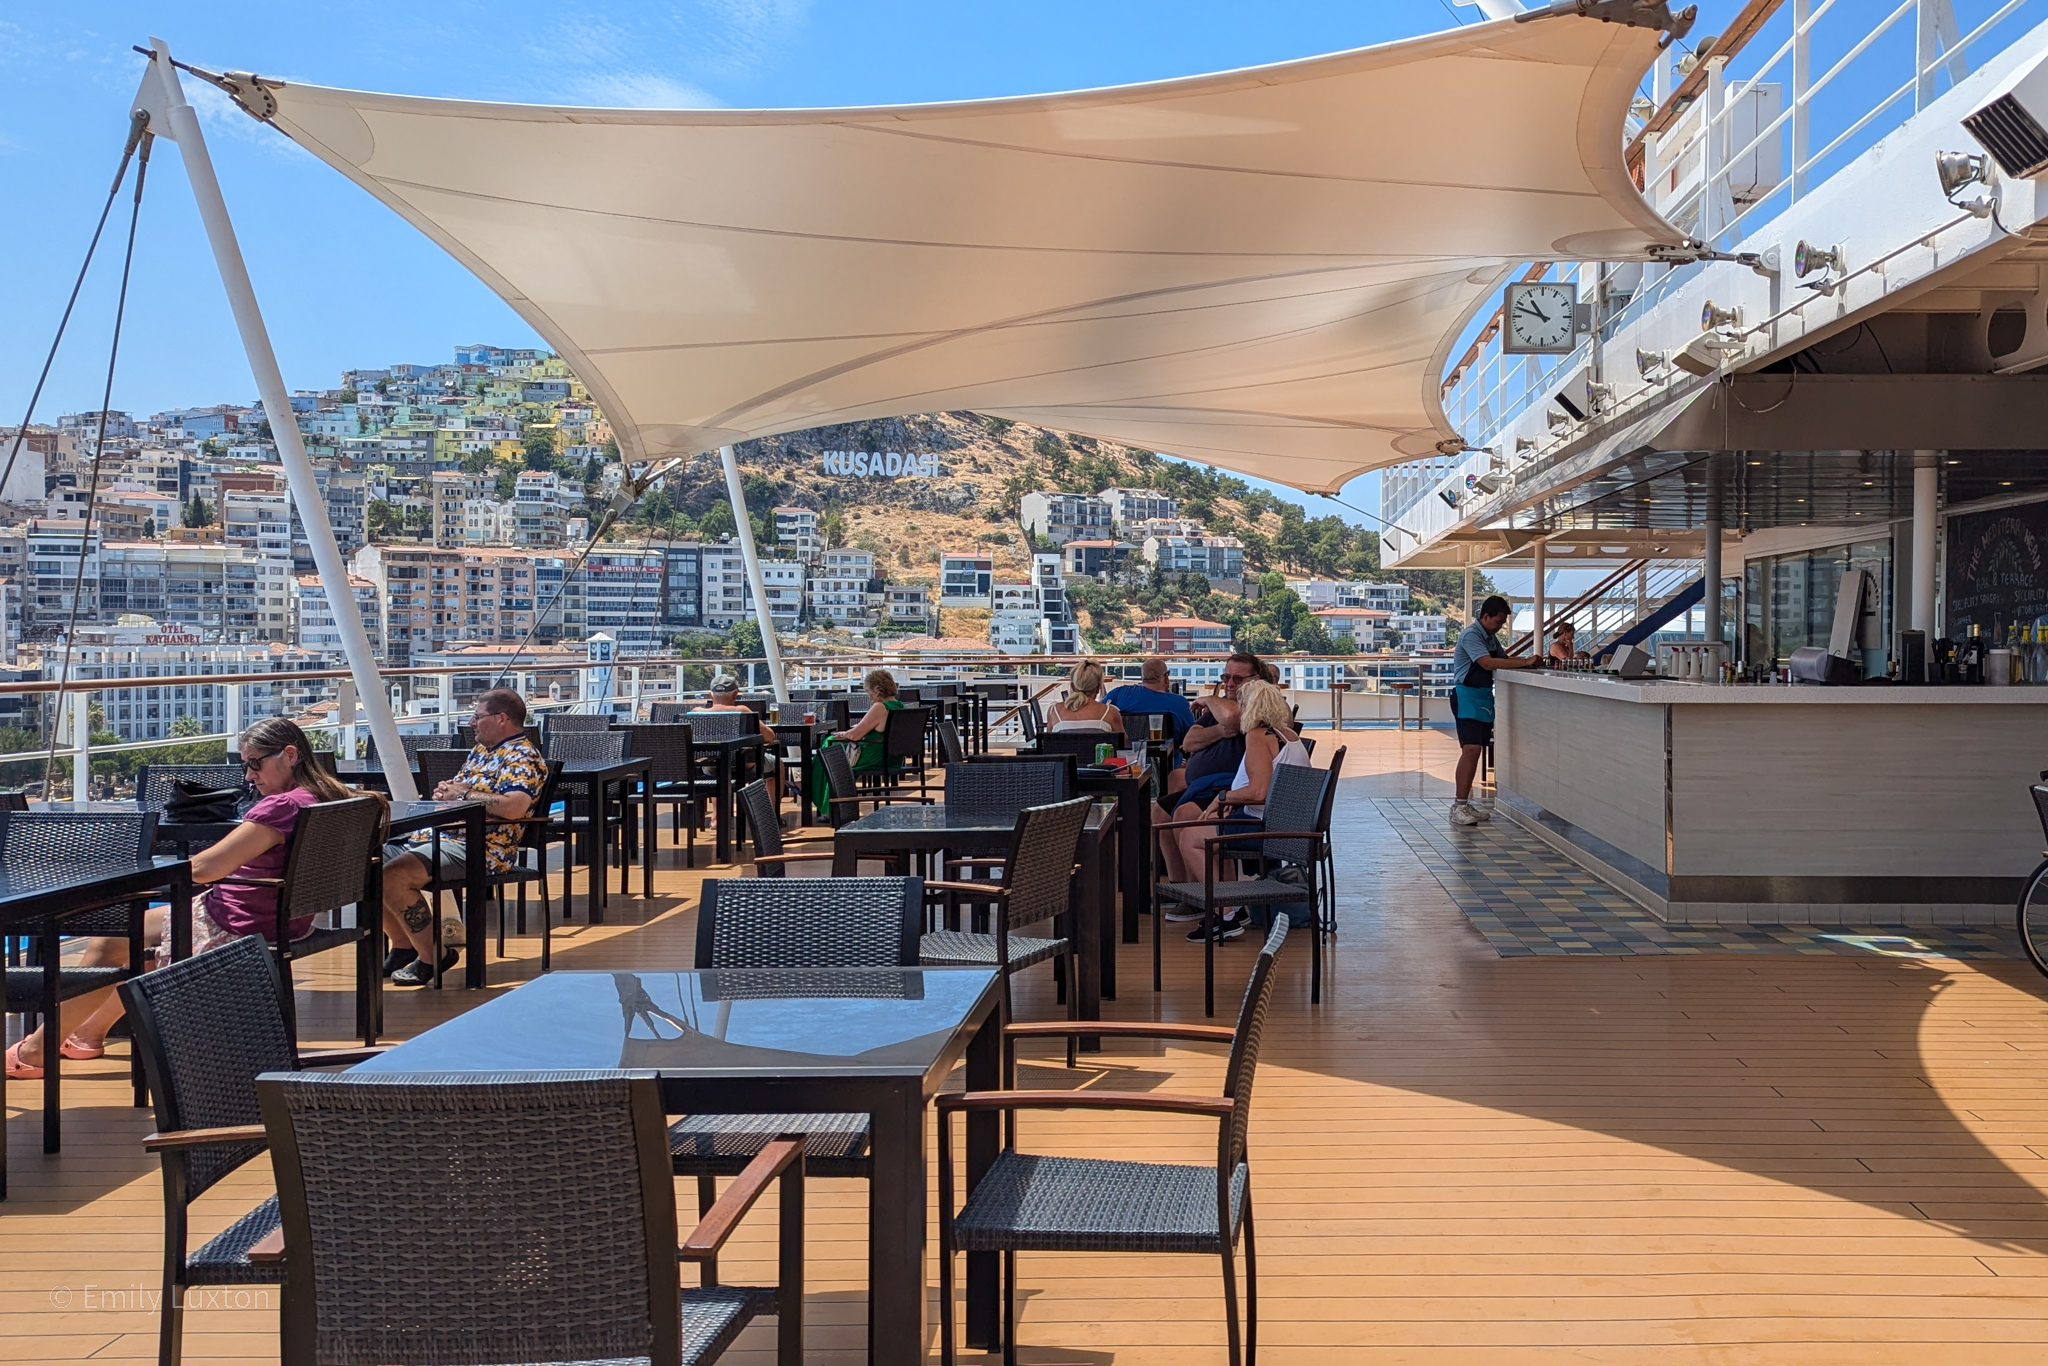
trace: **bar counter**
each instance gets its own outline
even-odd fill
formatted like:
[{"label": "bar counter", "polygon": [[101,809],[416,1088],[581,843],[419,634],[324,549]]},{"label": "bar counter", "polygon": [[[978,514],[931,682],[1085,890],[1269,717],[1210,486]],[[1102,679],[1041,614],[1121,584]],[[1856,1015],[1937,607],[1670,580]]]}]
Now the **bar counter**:
[{"label": "bar counter", "polygon": [[2008,920],[2023,879],[2042,856],[2043,833],[2028,790],[2048,763],[2048,687],[1732,686],[1518,671],[1498,674],[1496,762],[1501,811],[1670,922],[1707,923],[1992,924]]}]

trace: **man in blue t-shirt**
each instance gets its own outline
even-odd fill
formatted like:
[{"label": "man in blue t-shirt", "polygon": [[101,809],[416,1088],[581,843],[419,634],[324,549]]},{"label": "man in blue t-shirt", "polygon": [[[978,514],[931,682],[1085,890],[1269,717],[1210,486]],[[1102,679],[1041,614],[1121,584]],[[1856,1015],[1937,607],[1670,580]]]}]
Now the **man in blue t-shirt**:
[{"label": "man in blue t-shirt", "polygon": [[[1141,683],[1123,685],[1111,691],[1104,699],[1126,718],[1158,714],[1166,717],[1166,738],[1177,742],[1194,724],[1193,712],[1187,699],[1171,690],[1166,662],[1160,657],[1148,657],[1142,663]],[[1127,724],[1127,730],[1134,738],[1148,733],[1148,723],[1141,723],[1134,729]]]},{"label": "man in blue t-shirt", "polygon": [[1510,617],[1510,603],[1497,594],[1482,602],[1477,621],[1468,625],[1456,641],[1453,666],[1453,699],[1457,733],[1461,749],[1455,772],[1455,796],[1449,812],[1451,823],[1470,827],[1490,818],[1490,811],[1470,805],[1470,792],[1484,748],[1494,740],[1494,671],[1543,666],[1541,657],[1509,657],[1501,648],[1498,636]]}]

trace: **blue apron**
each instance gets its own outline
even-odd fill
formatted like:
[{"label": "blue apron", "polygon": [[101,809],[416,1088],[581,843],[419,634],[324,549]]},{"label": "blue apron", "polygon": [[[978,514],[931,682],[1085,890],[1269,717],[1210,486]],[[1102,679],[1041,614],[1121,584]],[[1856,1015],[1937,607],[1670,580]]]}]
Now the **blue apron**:
[{"label": "blue apron", "polygon": [[1456,714],[1459,718],[1489,723],[1495,720],[1495,694],[1493,688],[1478,688],[1460,684],[1455,687]]}]

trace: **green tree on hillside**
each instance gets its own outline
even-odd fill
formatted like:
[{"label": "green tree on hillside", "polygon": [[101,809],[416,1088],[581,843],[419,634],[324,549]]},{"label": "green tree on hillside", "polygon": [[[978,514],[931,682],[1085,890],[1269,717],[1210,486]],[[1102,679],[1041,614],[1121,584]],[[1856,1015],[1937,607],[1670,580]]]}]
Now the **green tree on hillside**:
[{"label": "green tree on hillside", "polygon": [[206,500],[196,494],[185,504],[181,520],[184,527],[197,529],[211,525],[214,519],[213,509]]}]

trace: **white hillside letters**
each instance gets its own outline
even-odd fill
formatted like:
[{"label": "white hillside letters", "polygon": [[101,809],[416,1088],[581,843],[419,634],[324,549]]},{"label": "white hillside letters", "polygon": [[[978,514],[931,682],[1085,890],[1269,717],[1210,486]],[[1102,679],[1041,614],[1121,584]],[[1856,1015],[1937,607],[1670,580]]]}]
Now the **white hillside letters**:
[{"label": "white hillside letters", "polygon": [[936,453],[921,453],[849,451],[824,451],[821,460],[821,469],[825,474],[867,478],[933,478],[939,476],[939,461]]}]

